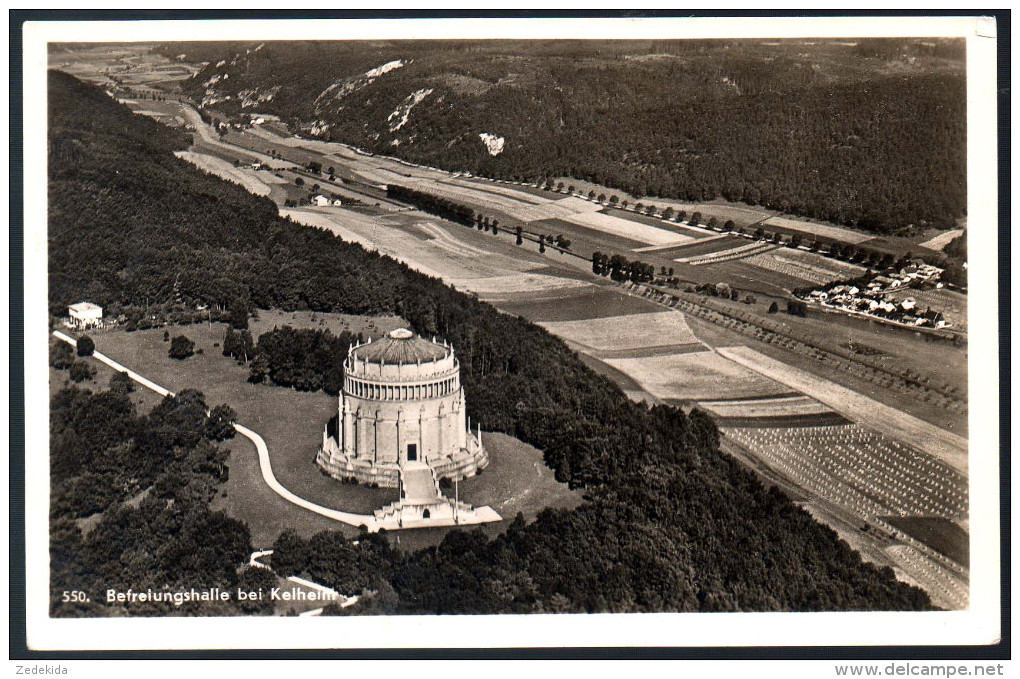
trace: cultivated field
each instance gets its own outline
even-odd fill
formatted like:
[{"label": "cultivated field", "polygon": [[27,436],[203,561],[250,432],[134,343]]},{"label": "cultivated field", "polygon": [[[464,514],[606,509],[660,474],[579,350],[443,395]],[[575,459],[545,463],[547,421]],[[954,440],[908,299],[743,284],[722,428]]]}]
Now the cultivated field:
[{"label": "cultivated field", "polygon": [[886,556],[893,561],[898,578],[908,583],[921,588],[928,592],[934,604],[948,610],[963,610],[967,608],[969,601],[968,584],[965,580],[935,561],[916,547],[908,544],[895,544],[885,550]]},{"label": "cultivated field", "polygon": [[917,256],[922,256],[926,254],[933,254],[933,252],[909,238],[893,236],[881,236],[883,237],[870,238],[860,243],[861,247],[870,250],[876,251],[882,253],[889,253],[898,257],[907,253],[912,253]]},{"label": "cultivated field", "polygon": [[558,322],[547,322],[539,323],[556,335],[599,352],[609,351],[613,352],[675,345],[700,344],[688,326],[682,313],[675,311],[662,312]]},{"label": "cultivated field", "polygon": [[457,179],[450,182],[455,181],[461,185],[469,185],[475,189],[486,193],[490,193],[512,198],[517,201],[534,205],[542,205],[553,199],[555,195],[544,191],[544,195],[537,196],[527,192],[516,186],[509,186],[496,182],[491,182],[479,179]]},{"label": "cultivated field", "polygon": [[105,85],[114,83],[112,76],[134,89],[156,91],[145,84],[187,79],[199,71],[197,66],[181,62],[172,62],[161,55],[152,52],[138,53],[137,48],[147,48],[143,45],[128,49],[107,45],[85,47],[65,45],[50,52],[48,58],[50,67],[60,69],[88,81]]},{"label": "cultivated field", "polygon": [[[918,450],[858,425],[844,423],[834,426],[724,428],[725,439],[744,454],[749,454],[800,489],[840,509],[836,512],[823,511],[820,519],[835,527],[864,553],[871,553],[871,544],[884,545],[891,539],[901,539],[887,525],[894,525],[925,545],[895,544],[883,548],[884,557],[892,562],[900,578],[926,589],[937,605],[951,609],[966,609],[968,584],[965,573],[968,536],[960,524],[966,525],[968,508],[968,489],[966,477]],[[929,548],[955,561],[958,567],[934,557]],[[911,527],[912,533],[899,525],[899,521]]]},{"label": "cultivated field", "polygon": [[599,203],[570,196],[552,201],[542,205],[530,206],[514,217],[521,221],[526,222],[548,219],[565,219],[579,214],[597,212],[603,208]]},{"label": "cultivated field", "polygon": [[964,229],[953,229],[939,234],[929,240],[925,241],[921,243],[922,247],[937,251],[941,251],[952,241],[959,236],[966,232]]},{"label": "cultivated field", "polygon": [[497,298],[514,293],[545,292],[559,291],[585,287],[591,285],[581,281],[534,273],[520,273],[478,278],[461,279],[446,277],[445,282],[457,289],[475,293],[481,298]]},{"label": "cultivated field", "polygon": [[623,209],[610,207],[603,210],[604,213],[630,221],[672,231],[695,239],[716,237],[727,234],[721,234],[702,226],[692,225],[688,222],[676,222]]},{"label": "cultivated field", "polygon": [[800,415],[813,415],[833,412],[829,407],[804,395],[794,395],[785,397],[757,399],[702,401],[697,405],[712,414],[724,418],[758,418],[781,417]]},{"label": "cultivated field", "polygon": [[[367,182],[373,184],[387,185],[392,184],[401,184],[426,189],[421,184],[427,183],[431,184],[431,179],[424,177],[416,176],[409,172],[405,172],[394,169],[359,164],[351,168],[353,172]],[[431,193],[438,193],[438,191],[429,189]]]},{"label": "cultivated field", "polygon": [[649,245],[659,245],[679,243],[696,240],[692,237],[686,236],[672,231],[620,218],[600,212],[585,212],[563,217],[565,221],[606,233],[620,236]]},{"label": "cultivated field", "polygon": [[761,226],[766,229],[770,227],[791,231],[803,233],[852,244],[858,244],[873,238],[873,235],[854,231],[848,229],[781,217],[769,217]]},{"label": "cultivated field", "polygon": [[680,255],[672,261],[683,262],[718,253],[746,245],[750,242],[740,237],[728,234],[721,234],[715,237],[700,239],[687,245],[681,246],[676,250],[665,251],[661,252],[662,256],[669,256]]},{"label": "cultivated field", "polygon": [[632,252],[641,253],[653,253],[658,256],[670,258],[679,254],[684,254],[685,249],[691,246],[691,241],[695,241],[699,245],[705,244],[730,238],[729,234],[720,234],[701,238],[695,237],[684,238],[683,242],[679,240],[662,245],[646,246],[639,248],[635,248]]},{"label": "cultivated field", "polygon": [[766,376],[797,391],[812,397],[853,421],[883,432],[930,455],[963,474],[967,471],[968,445],[966,439],[830,381],[818,377],[746,347],[732,347],[717,349],[720,354],[761,375]]},{"label": "cultivated field", "polygon": [[662,311],[662,307],[649,301],[632,297],[613,289],[592,285],[545,296],[522,299],[517,296],[507,300],[496,302],[496,306],[503,312],[522,316],[534,322],[552,322],[585,320]]},{"label": "cultivated field", "polygon": [[722,221],[732,219],[738,227],[748,225],[767,217],[773,212],[765,208],[733,203],[715,202],[706,202],[698,203],[658,197],[634,196],[620,190],[568,177],[556,177],[555,181],[561,181],[568,185],[573,184],[578,192],[585,194],[592,190],[599,194],[604,193],[608,196],[617,195],[621,201],[626,200],[633,206],[639,202],[649,205],[655,205],[660,211],[670,207],[676,211],[685,210],[689,215],[696,211],[702,212],[706,220],[713,216]]},{"label": "cultivated field", "polygon": [[775,251],[756,255],[745,260],[748,263],[761,268],[804,280],[808,284],[818,285],[834,280],[841,280],[857,277],[864,273],[865,269],[855,265],[834,260],[812,253],[794,249],[785,248]]},{"label": "cultivated field", "polygon": [[[846,316],[826,315],[824,321],[782,314],[778,316],[766,314],[767,300],[751,305],[714,299],[718,306],[743,311],[748,319],[768,324],[767,329],[788,326],[788,331],[816,343],[820,347],[844,348],[849,341],[878,349],[882,354],[868,359],[921,375],[937,383],[946,382],[963,385],[959,392],[966,398],[966,352],[947,342],[923,341],[899,329]],[[902,381],[866,367],[850,367],[845,359],[831,355],[820,361],[817,353],[807,348],[790,350],[781,340],[772,341],[765,330],[751,336],[688,314],[688,323],[698,337],[715,347],[746,345],[791,366],[867,395],[892,407],[964,436],[968,430],[966,412],[947,408],[944,401],[933,397],[928,400],[916,389],[908,389]]]},{"label": "cultivated field", "polygon": [[765,252],[775,249],[780,246],[769,243],[755,241],[744,243],[730,249],[713,252],[695,257],[687,256],[675,259],[674,262],[690,264],[696,266],[720,263],[749,257],[756,254]]},{"label": "cultivated field", "polygon": [[454,179],[438,171],[416,170],[391,162],[384,165],[377,158],[343,159],[347,169],[362,180],[371,184],[384,185],[395,184],[404,185],[472,207],[485,214],[501,213],[522,222],[532,221],[547,213],[553,216],[569,215],[580,211],[571,205],[559,205],[568,200],[576,200],[586,206],[590,203],[576,199],[546,200],[537,203],[534,197],[509,190],[504,192],[494,192],[465,180]]},{"label": "cultivated field", "polygon": [[[956,385],[960,394],[965,395],[967,391],[967,352],[965,347],[956,347],[951,342],[917,335],[915,331],[844,314],[825,313],[809,307],[807,318],[786,314],[767,314],[769,301],[760,299],[757,304],[751,305],[713,298],[707,302],[712,306],[771,330],[778,330],[821,348],[846,349],[848,344],[869,347],[871,360],[887,365],[891,370],[908,369],[920,375],[927,376],[932,382]],[[744,262],[731,262],[711,267],[711,271],[729,269],[750,269],[751,265]],[[745,342],[720,338],[712,344],[723,346]],[[769,277],[784,278],[781,274],[765,271]],[[909,297],[913,290],[902,291]]]},{"label": "cultivated field", "polygon": [[912,516],[888,516],[883,518],[886,522],[921,542],[927,545],[961,565],[969,568],[969,535],[960,525],[955,522],[942,517]]},{"label": "cultivated field", "polygon": [[[281,156],[289,160],[272,159],[273,163],[290,162],[304,167],[313,160],[323,160],[318,153],[309,151],[301,146],[306,141],[290,137],[281,137],[256,126],[246,130],[238,131],[232,130],[224,137],[224,141],[258,153],[262,155],[275,151]],[[210,129],[203,124],[202,130]],[[324,162],[323,167],[328,167],[329,163]]]},{"label": "cultivated field", "polygon": [[849,425],[775,429],[759,428],[734,428],[725,430],[725,434],[809,491],[869,519],[888,515],[905,516],[936,516],[955,521],[966,519],[968,510],[968,487],[966,477],[935,459],[903,443],[856,424]]},{"label": "cultivated field", "polygon": [[269,196],[272,190],[268,183],[272,179],[272,183],[283,183],[280,179],[269,173],[263,173],[266,177],[248,168],[235,167],[230,163],[214,156],[186,151],[178,151],[175,155],[209,173],[241,186],[251,193],[261,196]]},{"label": "cultivated field", "polygon": [[[472,292],[489,300],[584,289],[588,284],[588,276],[582,278],[575,269],[588,266],[550,247],[544,255],[537,253],[537,245],[529,241],[521,246],[515,245],[513,233],[504,230],[493,234],[424,218],[416,212],[374,216],[368,216],[343,208],[326,207],[318,208],[282,209],[280,213],[301,223],[327,229],[344,239],[390,256],[427,275],[439,278],[461,290]],[[573,266],[563,268],[565,262]]]},{"label": "cultivated field", "polygon": [[[702,276],[718,282],[725,282],[736,289],[750,292],[755,295],[770,295],[783,299],[788,298],[790,291],[804,285],[803,279],[758,267],[742,259],[736,259],[728,261],[717,262],[710,265],[697,267]],[[761,312],[767,310],[770,300],[762,300],[764,304]]]},{"label": "cultivated field", "polygon": [[359,244],[368,249],[376,249],[375,244],[368,238],[362,236],[344,225],[345,220],[335,213],[322,211],[315,211],[309,208],[281,209],[279,211],[281,216],[287,217],[298,223],[327,230],[346,241]]},{"label": "cultivated field", "polygon": [[523,225],[526,232],[532,233],[556,235],[561,234],[572,240],[571,251],[586,256],[590,253],[597,251],[609,254],[624,254],[630,251],[647,246],[643,242],[619,235],[603,232],[560,219],[549,219],[536,221]]},{"label": "cultivated field", "polygon": [[773,380],[745,368],[713,352],[707,351],[694,353],[641,358],[604,359],[606,363],[630,375],[645,389],[660,399],[678,402],[697,401],[709,399],[768,396],[788,393],[789,389]]}]

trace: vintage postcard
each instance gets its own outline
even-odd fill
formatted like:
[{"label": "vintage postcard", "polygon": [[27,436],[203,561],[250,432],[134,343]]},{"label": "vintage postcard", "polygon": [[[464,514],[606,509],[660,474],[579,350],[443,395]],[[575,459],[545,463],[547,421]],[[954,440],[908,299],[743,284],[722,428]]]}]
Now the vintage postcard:
[{"label": "vintage postcard", "polygon": [[29,22],[24,28],[27,623],[32,649],[317,648],[990,644],[999,637],[999,479],[995,22],[982,18],[468,19],[295,21]]}]

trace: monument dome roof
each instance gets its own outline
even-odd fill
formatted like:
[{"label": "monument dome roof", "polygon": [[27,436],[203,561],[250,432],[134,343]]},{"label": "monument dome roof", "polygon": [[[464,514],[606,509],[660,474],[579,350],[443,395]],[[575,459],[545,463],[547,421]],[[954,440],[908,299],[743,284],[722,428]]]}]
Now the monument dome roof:
[{"label": "monument dome roof", "polygon": [[448,356],[452,351],[449,347],[424,339],[409,330],[401,328],[393,331],[381,339],[359,346],[353,350],[353,357],[359,360],[375,363],[396,364],[415,364],[419,362],[428,362],[440,360]]}]

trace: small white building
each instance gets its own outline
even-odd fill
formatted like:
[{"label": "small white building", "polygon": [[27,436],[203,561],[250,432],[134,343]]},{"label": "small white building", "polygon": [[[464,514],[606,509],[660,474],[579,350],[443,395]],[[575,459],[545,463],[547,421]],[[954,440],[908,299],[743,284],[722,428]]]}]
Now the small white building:
[{"label": "small white building", "polygon": [[313,197],[312,199],[312,203],[317,206],[321,207],[330,205],[330,200],[326,197],[320,194]]},{"label": "small white building", "polygon": [[333,206],[342,206],[342,200],[339,198],[335,198],[332,203]]},{"label": "small white building", "polygon": [[68,326],[77,329],[93,328],[102,326],[103,311],[101,306],[88,302],[83,302],[69,306],[69,317]]}]

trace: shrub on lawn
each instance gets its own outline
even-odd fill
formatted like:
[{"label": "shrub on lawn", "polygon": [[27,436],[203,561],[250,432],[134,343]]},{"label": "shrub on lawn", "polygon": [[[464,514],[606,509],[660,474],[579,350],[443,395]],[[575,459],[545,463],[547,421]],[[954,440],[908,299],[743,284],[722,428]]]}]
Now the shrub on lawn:
[{"label": "shrub on lawn", "polygon": [[194,342],[183,335],[174,337],[170,344],[169,355],[172,359],[183,360],[193,355],[195,346]]},{"label": "shrub on lawn", "polygon": [[94,367],[82,361],[75,361],[70,368],[70,378],[73,382],[78,383],[92,379],[96,372]]},{"label": "shrub on lawn", "polygon": [[95,349],[94,341],[86,335],[82,335],[77,341],[77,355],[83,357],[92,355]]}]

